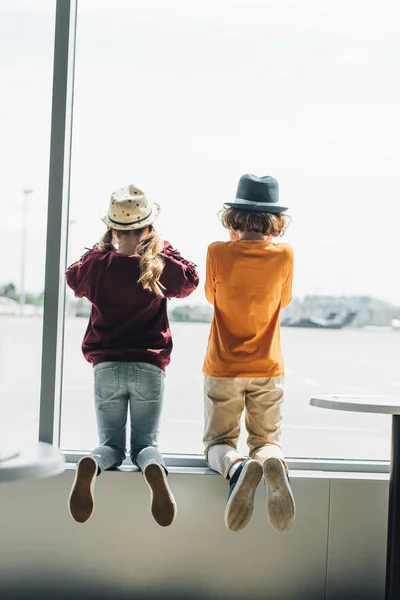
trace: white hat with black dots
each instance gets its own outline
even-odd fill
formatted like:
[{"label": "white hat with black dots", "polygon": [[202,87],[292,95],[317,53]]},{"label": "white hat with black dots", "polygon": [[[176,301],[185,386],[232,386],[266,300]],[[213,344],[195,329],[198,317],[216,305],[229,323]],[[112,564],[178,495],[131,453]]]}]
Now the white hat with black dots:
[{"label": "white hat with black dots", "polygon": [[139,229],[151,225],[158,217],[160,213],[160,205],[149,201],[143,191],[131,184],[116,189],[112,194],[110,199],[108,211],[102,216],[102,220],[109,228],[117,230],[126,230]]}]

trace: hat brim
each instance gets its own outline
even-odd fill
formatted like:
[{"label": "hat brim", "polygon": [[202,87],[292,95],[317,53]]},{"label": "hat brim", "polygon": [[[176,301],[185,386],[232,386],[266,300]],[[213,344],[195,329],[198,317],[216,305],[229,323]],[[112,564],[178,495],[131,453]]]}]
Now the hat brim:
[{"label": "hat brim", "polygon": [[256,204],[241,204],[236,202],[234,203],[224,203],[224,207],[228,207],[250,212],[259,212],[277,214],[285,212],[289,209],[288,208],[280,205],[275,205],[271,203],[271,205],[267,207],[263,206],[262,207]]},{"label": "hat brim", "polygon": [[136,222],[131,223],[126,225],[118,224],[110,220],[109,216],[107,211],[100,219],[110,228],[116,230],[130,230],[141,229],[154,223],[160,215],[161,209],[160,205],[157,203],[152,203],[152,211],[150,215],[147,219]]}]

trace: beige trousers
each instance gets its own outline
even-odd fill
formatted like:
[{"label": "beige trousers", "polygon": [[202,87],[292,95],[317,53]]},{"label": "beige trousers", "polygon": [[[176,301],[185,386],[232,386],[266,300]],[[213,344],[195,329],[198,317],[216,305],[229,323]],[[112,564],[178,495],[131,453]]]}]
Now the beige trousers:
[{"label": "beige trousers", "polygon": [[233,463],[246,457],[239,453],[236,449],[240,433],[240,420],[245,409],[245,423],[248,435],[249,456],[262,462],[267,458],[273,456],[284,460],[284,456],[280,445],[283,395],[282,377],[268,378],[217,378],[205,375],[204,386],[205,429],[204,433],[205,455],[206,461],[210,468],[220,473],[227,479]]}]

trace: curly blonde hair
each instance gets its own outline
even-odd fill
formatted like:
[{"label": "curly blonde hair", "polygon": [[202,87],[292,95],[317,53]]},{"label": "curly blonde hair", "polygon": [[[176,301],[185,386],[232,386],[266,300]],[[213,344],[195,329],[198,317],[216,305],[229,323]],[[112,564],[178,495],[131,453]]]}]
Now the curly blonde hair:
[{"label": "curly blonde hair", "polygon": [[291,220],[289,216],[281,213],[277,214],[270,213],[249,211],[233,208],[224,208],[220,214],[222,224],[226,229],[241,232],[255,232],[267,236],[271,235],[275,237],[283,236],[287,229]]},{"label": "curly blonde hair", "polygon": [[[165,289],[159,281],[163,272],[165,264],[160,255],[164,247],[163,241],[151,225],[148,233],[144,238],[140,240],[136,248],[136,252],[140,257],[140,270],[141,274],[139,280],[144,289],[151,291],[158,297],[164,297],[163,289]],[[108,229],[101,239],[99,245],[100,249],[107,251],[115,250],[112,240],[112,235],[114,231],[118,238],[132,236],[139,239],[143,229],[129,230],[118,230]]]}]

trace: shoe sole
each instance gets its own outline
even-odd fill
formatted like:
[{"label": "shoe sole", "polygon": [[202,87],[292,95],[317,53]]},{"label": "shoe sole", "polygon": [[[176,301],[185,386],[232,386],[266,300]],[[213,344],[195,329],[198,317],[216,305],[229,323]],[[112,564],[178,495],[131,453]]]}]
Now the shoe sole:
[{"label": "shoe sole", "polygon": [[71,517],[78,523],[84,523],[90,518],[94,510],[94,503],[93,486],[97,473],[98,466],[95,460],[90,457],[85,457],[79,461],[69,500],[68,506]]},{"label": "shoe sole", "polygon": [[284,465],[281,460],[275,457],[272,457],[265,460],[263,464],[264,475],[268,491],[267,512],[270,525],[280,532],[284,532],[290,529],[294,521],[295,515],[295,504],[293,495]]},{"label": "shoe sole", "polygon": [[241,531],[249,522],[253,513],[255,492],[263,474],[262,465],[257,461],[253,461],[248,463],[244,466],[233,491],[227,502],[225,513],[225,525],[230,531],[237,532]]},{"label": "shoe sole", "polygon": [[175,519],[177,511],[176,503],[169,487],[166,474],[164,469],[161,465],[154,463],[147,466],[144,471],[144,477],[150,488],[151,492],[151,510],[153,517],[158,524],[163,527],[169,526]]}]

